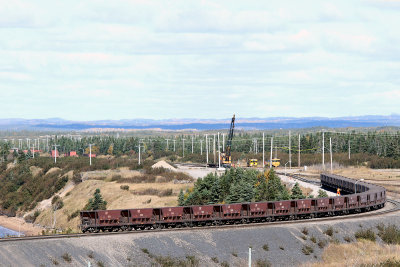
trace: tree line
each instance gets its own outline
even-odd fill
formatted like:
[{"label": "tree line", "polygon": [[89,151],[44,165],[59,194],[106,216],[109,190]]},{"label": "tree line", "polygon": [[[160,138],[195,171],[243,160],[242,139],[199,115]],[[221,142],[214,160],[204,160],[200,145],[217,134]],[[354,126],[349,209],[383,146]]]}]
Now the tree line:
[{"label": "tree line", "polygon": [[[295,199],[301,199],[306,198],[297,182],[290,191],[281,181],[272,168],[262,172],[253,169],[248,170],[240,168],[231,168],[219,177],[216,173],[210,173],[203,178],[199,178],[195,183],[194,187],[189,189],[185,192],[181,191],[178,197],[178,202],[179,206],[212,204],[221,203],[272,201]],[[320,190],[318,197],[323,197],[327,196],[325,191]],[[307,197],[313,198],[313,195]]]}]

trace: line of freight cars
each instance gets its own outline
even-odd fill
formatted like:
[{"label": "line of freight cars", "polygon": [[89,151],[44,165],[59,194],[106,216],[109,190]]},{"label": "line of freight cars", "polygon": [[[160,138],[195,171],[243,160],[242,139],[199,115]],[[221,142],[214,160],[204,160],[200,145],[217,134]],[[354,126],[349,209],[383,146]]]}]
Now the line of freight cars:
[{"label": "line of freight cars", "polygon": [[167,228],[217,225],[226,224],[235,224],[297,219],[339,215],[367,211],[384,207],[386,200],[386,191],[384,187],[340,176],[328,174],[321,174],[321,183],[323,187],[335,189],[339,188],[344,192],[348,192],[353,194],[324,198],[261,202],[205,205],[196,206],[174,207],[134,209],[80,211],[81,223],[80,227],[83,232],[116,231],[124,231]]}]

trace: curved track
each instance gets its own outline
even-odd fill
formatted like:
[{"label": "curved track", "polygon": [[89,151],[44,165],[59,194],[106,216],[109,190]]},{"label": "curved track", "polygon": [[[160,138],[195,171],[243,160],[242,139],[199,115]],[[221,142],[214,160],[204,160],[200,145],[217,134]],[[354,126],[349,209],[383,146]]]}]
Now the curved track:
[{"label": "curved track", "polygon": [[[182,231],[187,231],[211,229],[222,229],[254,227],[261,225],[282,225],[295,224],[307,222],[318,222],[342,220],[375,216],[380,216],[392,213],[400,210],[400,202],[392,199],[386,199],[393,207],[364,213],[359,213],[347,215],[338,215],[331,217],[324,217],[309,219],[301,219],[284,221],[264,222],[260,222],[245,224],[233,224],[213,226],[199,226],[184,228],[176,228],[158,229],[142,230],[115,232],[91,233],[65,234],[59,235],[40,236],[18,237],[13,237],[0,239],[0,242],[32,240],[64,238],[77,238],[87,236],[115,235],[124,234],[132,234],[146,232],[159,232]],[[381,186],[372,185],[365,182],[364,187],[367,186],[366,190]],[[312,181],[302,178],[303,181],[315,184],[315,181]],[[341,177],[339,178],[347,181],[349,178]],[[325,177],[325,186],[326,182],[326,174]],[[292,177],[297,179],[300,177]]]},{"label": "curved track", "polygon": [[0,239],[0,242],[18,241],[37,240],[49,239],[68,238],[77,238],[89,236],[119,235],[146,233],[163,232],[182,231],[205,230],[226,229],[245,228],[270,225],[282,225],[297,224],[307,222],[324,222],[340,220],[347,220],[357,218],[362,218],[376,216],[380,216],[400,211],[400,202],[395,200],[388,199],[387,202],[388,202],[395,206],[386,210],[378,210],[366,213],[358,214],[345,215],[330,217],[319,218],[309,219],[303,219],[288,221],[263,222],[259,223],[243,224],[199,227],[183,228],[159,229],[146,230],[142,231],[118,232],[87,233],[65,234],[42,236],[14,237]]}]

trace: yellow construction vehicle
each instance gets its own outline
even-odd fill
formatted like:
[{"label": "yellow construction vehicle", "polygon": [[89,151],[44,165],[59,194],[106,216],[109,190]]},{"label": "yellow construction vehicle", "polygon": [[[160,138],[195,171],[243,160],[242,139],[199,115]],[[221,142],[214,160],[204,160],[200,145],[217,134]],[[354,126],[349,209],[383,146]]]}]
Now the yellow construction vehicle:
[{"label": "yellow construction vehicle", "polygon": [[258,165],[258,160],[256,159],[250,159],[249,161],[248,159],[247,166],[250,167],[257,167]]},{"label": "yellow construction vehicle", "polygon": [[272,166],[275,167],[275,168],[280,166],[280,159],[275,158],[273,159],[272,160]]}]

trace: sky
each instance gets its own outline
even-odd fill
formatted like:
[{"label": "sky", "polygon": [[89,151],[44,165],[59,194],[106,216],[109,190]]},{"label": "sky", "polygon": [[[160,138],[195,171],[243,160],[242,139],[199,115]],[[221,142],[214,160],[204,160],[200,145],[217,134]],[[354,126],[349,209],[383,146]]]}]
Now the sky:
[{"label": "sky", "polygon": [[400,0],[338,1],[232,1],[200,1],[102,0],[84,1],[0,0],[0,118],[15,118],[38,119],[57,117],[72,120],[199,118],[230,118],[234,112],[237,117],[300,117],[321,116],[332,117],[374,114],[387,115],[400,112]]}]

